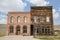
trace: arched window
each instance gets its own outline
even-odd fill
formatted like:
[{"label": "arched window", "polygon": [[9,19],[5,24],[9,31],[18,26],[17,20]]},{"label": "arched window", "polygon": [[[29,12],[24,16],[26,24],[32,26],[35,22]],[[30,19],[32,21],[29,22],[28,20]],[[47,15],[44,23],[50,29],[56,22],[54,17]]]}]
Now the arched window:
[{"label": "arched window", "polygon": [[10,33],[13,33],[14,29],[14,27],[12,26],[10,26]]},{"label": "arched window", "polygon": [[12,15],[10,19],[11,23],[15,22],[14,21],[14,17]]},{"label": "arched window", "polygon": [[24,15],[24,23],[26,23],[27,19],[26,15],[25,17]]},{"label": "arched window", "polygon": [[48,16],[46,16],[46,22],[49,22],[50,21],[50,17]]},{"label": "arched window", "polygon": [[17,22],[20,22],[20,16],[17,17]]},{"label": "arched window", "polygon": [[27,33],[27,26],[23,26],[23,33]]},{"label": "arched window", "polygon": [[36,16],[34,16],[34,22],[36,22]]}]

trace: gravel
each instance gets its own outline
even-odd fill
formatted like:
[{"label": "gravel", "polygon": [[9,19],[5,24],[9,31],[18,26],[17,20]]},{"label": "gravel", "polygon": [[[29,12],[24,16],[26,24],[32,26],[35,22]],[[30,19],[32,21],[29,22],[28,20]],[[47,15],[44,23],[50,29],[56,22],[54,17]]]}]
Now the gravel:
[{"label": "gravel", "polygon": [[40,40],[32,37],[34,36],[22,36],[18,35],[14,36],[15,35],[11,36],[8,36],[0,37],[0,40]]}]

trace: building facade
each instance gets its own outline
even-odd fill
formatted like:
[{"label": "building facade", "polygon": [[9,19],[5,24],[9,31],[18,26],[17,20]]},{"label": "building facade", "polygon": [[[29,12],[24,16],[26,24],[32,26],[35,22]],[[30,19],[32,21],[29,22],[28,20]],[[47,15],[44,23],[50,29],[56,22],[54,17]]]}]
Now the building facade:
[{"label": "building facade", "polygon": [[30,12],[9,12],[8,15],[7,28],[7,33],[6,31],[7,35],[53,35],[54,33],[53,22],[53,18],[52,14],[53,16],[52,11],[52,6],[32,6]]}]

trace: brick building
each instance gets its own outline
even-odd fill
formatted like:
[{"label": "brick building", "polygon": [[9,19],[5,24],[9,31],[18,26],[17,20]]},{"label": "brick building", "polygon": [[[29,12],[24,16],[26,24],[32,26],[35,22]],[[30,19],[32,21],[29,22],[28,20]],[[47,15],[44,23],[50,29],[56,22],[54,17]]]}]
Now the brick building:
[{"label": "brick building", "polygon": [[31,6],[31,8],[30,12],[8,12],[8,16],[7,27],[7,32],[6,30],[7,35],[53,35],[54,33],[53,22],[53,18],[52,14],[53,16],[52,11],[52,6]]}]

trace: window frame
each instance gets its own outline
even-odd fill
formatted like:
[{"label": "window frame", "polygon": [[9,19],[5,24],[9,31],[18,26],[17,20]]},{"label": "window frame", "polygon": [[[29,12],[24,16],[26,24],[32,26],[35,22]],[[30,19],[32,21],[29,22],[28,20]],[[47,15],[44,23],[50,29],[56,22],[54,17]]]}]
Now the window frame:
[{"label": "window frame", "polygon": [[14,21],[14,16],[11,16],[10,18],[10,22],[13,23]]},{"label": "window frame", "polygon": [[50,17],[48,16],[46,16],[46,22],[50,22]]},{"label": "window frame", "polygon": [[17,21],[19,24],[20,20],[20,16],[17,17]]},{"label": "window frame", "polygon": [[37,21],[37,17],[35,15],[34,17],[34,22],[36,22]]},{"label": "window frame", "polygon": [[43,22],[43,16],[38,17],[40,18],[40,22]]},{"label": "window frame", "polygon": [[10,28],[8,29],[10,29],[9,33],[14,33],[14,26],[10,26]]},{"label": "window frame", "polygon": [[28,22],[27,21],[27,17],[25,15],[24,17],[24,23]]},{"label": "window frame", "polygon": [[23,33],[27,33],[27,26],[23,26]]}]

